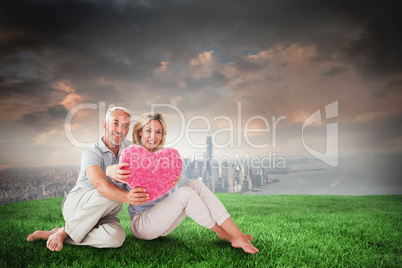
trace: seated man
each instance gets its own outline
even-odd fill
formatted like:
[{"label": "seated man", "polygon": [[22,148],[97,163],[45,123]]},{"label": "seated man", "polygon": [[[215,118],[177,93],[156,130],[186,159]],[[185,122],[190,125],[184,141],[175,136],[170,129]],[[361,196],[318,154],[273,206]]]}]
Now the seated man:
[{"label": "seated man", "polygon": [[124,139],[129,131],[131,115],[127,109],[122,107],[115,107],[107,110],[106,119],[103,123],[104,136],[90,148],[85,150],[82,155],[80,173],[76,185],[65,198],[62,205],[62,210],[65,223],[64,227],[58,228],[48,231],[36,231],[28,236],[27,241],[33,241],[39,239],[47,240],[47,247],[52,251],[61,251],[64,242],[76,245],[86,245],[99,248],[116,248],[122,245],[126,237],[124,228],[120,225],[119,220],[116,216],[122,208],[122,202],[134,205],[146,203],[149,197],[144,188],[134,188],[128,192],[124,190],[123,184],[109,179],[105,174],[106,166],[118,164],[121,151],[132,143]]}]

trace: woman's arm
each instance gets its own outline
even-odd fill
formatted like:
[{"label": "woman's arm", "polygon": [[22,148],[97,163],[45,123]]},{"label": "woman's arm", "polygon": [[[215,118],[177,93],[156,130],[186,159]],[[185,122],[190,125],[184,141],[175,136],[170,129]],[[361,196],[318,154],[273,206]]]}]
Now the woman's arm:
[{"label": "woman's arm", "polygon": [[170,188],[172,189],[176,187],[176,186],[179,182],[179,180],[181,176],[180,175],[176,177],[177,179],[177,180],[172,182],[173,184],[174,185]]}]

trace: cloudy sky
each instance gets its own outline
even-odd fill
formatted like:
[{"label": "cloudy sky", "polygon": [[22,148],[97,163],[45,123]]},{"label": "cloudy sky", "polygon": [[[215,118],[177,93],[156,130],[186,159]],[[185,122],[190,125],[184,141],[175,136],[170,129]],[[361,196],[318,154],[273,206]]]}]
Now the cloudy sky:
[{"label": "cloudy sky", "polygon": [[[130,109],[135,117],[153,109],[166,115],[168,123],[168,145],[178,149],[183,156],[196,158],[198,153],[206,152],[203,146],[207,135],[212,135],[216,148],[214,155],[232,157],[236,153],[264,156],[274,153],[279,156],[310,155],[305,146],[325,154],[328,123],[338,126],[338,152],[344,154],[402,153],[402,34],[401,2],[397,1],[314,1],[284,0],[272,1],[145,1],[24,1],[14,0],[3,3],[0,14],[0,169],[22,166],[45,166],[78,164],[83,147],[97,140],[102,133],[98,126],[103,120],[103,115],[108,106],[124,106]],[[317,111],[321,113],[321,121],[308,125],[305,121]],[[330,104],[336,105],[335,114],[324,110]]]}]

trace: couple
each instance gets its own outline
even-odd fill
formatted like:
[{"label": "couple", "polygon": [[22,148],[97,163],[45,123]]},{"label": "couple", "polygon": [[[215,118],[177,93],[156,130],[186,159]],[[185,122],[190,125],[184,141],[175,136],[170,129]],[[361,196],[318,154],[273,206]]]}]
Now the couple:
[{"label": "couple", "polygon": [[[124,179],[130,176],[130,171],[121,169],[129,163],[119,163],[120,152],[125,148],[132,144],[125,139],[129,131],[131,116],[129,110],[123,107],[109,108],[106,114],[106,119],[103,123],[104,135],[99,142],[95,143],[91,148],[84,150],[81,160],[81,169],[76,185],[65,198],[62,205],[62,210],[65,223],[64,227],[53,229],[49,231],[38,230],[28,236],[27,240],[32,241],[40,239],[47,240],[47,247],[52,251],[60,251],[65,243],[76,245],[86,245],[99,248],[116,248],[122,245],[126,236],[125,231],[116,215],[121,211],[123,201],[129,204],[129,212],[131,219],[130,230],[135,237],[148,240],[167,235],[174,230],[187,215],[199,224],[215,232],[219,238],[227,240],[235,247],[240,248],[249,253],[258,253],[258,249],[251,244],[252,236],[241,232],[217,197],[201,182],[197,180],[190,181],[187,185],[178,189],[172,194],[168,193],[156,200],[147,203],[149,196],[144,188],[138,187],[131,190]],[[141,145],[149,151],[154,152],[163,148],[167,130],[165,120],[162,115],[157,113],[153,114],[147,113],[138,120],[133,129],[133,143]],[[178,183],[177,179],[173,184],[172,189]]]}]

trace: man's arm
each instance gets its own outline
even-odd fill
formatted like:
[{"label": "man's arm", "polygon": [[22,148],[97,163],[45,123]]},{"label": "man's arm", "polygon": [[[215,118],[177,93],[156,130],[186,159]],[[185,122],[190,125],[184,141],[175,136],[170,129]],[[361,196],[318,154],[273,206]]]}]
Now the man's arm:
[{"label": "man's arm", "polygon": [[[120,183],[128,184],[126,180],[125,179],[130,177],[131,175],[131,170],[123,170],[122,168],[126,166],[130,166],[130,164],[128,163],[120,163],[113,165],[107,166],[106,171],[106,175],[117,182],[122,182]],[[181,176],[180,174],[178,177],[177,175],[177,180],[172,182],[172,185],[171,189],[175,188],[178,183]]]},{"label": "man's arm", "polygon": [[107,198],[115,201],[127,203],[134,205],[139,205],[147,202],[150,194],[146,193],[146,189],[140,187],[132,189],[128,192],[123,190],[119,188],[108,180],[107,179],[105,174],[101,167],[93,165],[86,169],[86,175],[89,180],[92,184],[96,188],[98,193]]},{"label": "man's arm", "polygon": [[131,174],[131,170],[130,169],[126,169],[124,170],[121,168],[130,166],[130,164],[128,163],[120,163],[118,164],[110,165],[106,167],[106,176],[110,177],[112,179],[117,182],[122,182],[120,183],[128,184],[126,180],[124,179],[130,178]]}]

